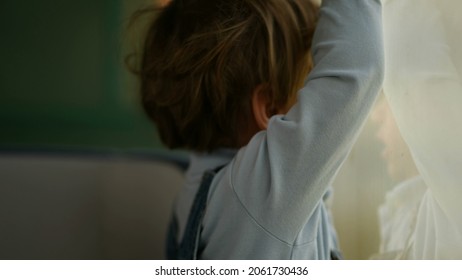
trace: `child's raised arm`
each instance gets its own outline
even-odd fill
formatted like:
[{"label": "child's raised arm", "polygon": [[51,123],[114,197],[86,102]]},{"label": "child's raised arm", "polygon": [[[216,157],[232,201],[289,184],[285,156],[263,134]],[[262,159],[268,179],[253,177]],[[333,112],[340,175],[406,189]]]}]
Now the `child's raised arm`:
[{"label": "child's raised arm", "polygon": [[297,104],[284,116],[276,116],[271,119],[267,130],[259,133],[251,140],[247,147],[241,150],[232,164],[231,181],[236,194],[248,212],[256,222],[276,237],[291,244],[319,202],[348,153],[381,87],[384,67],[382,41],[381,10],[380,0],[324,0],[313,45],[314,68],[308,78],[304,87],[299,93]]}]

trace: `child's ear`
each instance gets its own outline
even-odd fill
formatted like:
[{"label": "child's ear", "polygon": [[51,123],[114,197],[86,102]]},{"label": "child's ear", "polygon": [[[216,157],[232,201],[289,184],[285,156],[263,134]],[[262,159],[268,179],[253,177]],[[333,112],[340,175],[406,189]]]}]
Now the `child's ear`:
[{"label": "child's ear", "polygon": [[268,96],[265,85],[260,85],[255,88],[252,97],[252,108],[255,121],[259,129],[263,130],[267,130],[268,121],[271,116],[270,104]]}]

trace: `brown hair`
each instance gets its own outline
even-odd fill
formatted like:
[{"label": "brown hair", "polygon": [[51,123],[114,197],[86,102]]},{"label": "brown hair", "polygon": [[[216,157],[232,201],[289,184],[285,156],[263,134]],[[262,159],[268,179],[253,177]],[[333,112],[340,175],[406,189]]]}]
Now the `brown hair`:
[{"label": "brown hair", "polygon": [[163,8],[150,9],[157,11],[155,18],[151,21],[145,39],[139,67],[136,72],[140,78],[142,103],[147,115],[156,123],[162,141],[170,148],[186,148],[198,151],[209,151],[222,147],[238,147],[239,132],[252,115],[251,106],[251,96],[257,86],[264,85],[274,108],[280,108],[295,103],[296,92],[301,86],[305,77],[311,68],[309,52],[318,9],[308,0],[174,0]]}]

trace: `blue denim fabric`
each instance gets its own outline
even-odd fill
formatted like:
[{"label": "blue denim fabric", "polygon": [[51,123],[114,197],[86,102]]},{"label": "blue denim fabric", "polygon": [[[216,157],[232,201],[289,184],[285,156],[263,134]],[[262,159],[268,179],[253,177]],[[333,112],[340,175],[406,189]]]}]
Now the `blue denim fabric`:
[{"label": "blue denim fabric", "polygon": [[167,238],[167,259],[176,260],[194,260],[200,257],[199,245],[202,228],[201,227],[205,211],[209,189],[215,175],[222,167],[220,167],[213,170],[206,171],[203,176],[199,189],[195,197],[188,219],[184,234],[180,243],[177,242],[178,230],[177,218],[173,217],[169,228]]}]

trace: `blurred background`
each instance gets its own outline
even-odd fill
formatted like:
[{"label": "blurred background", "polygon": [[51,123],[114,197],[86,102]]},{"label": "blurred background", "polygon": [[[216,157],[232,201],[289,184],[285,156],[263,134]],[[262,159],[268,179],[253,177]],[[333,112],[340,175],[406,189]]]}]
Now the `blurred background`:
[{"label": "blurred background", "polygon": [[129,0],[73,1],[67,0],[19,1],[5,0],[0,3],[0,29],[1,35],[0,54],[1,58],[0,87],[0,142],[1,146],[18,147],[57,146],[119,148],[147,147],[158,148],[159,144],[152,126],[144,117],[138,107],[138,102],[132,76],[128,74],[124,66],[124,57],[128,52],[130,38],[126,36],[128,20],[131,13],[146,2],[142,0]]},{"label": "blurred background", "polygon": [[[162,258],[164,236],[174,195],[183,182],[183,172],[188,163],[185,152],[170,153],[161,146],[154,127],[144,116],[139,105],[134,77],[125,69],[124,58],[132,48],[137,35],[137,30],[126,31],[130,15],[148,1],[140,0],[60,0],[24,1],[2,0],[0,6],[0,259],[153,259]],[[375,122],[370,119],[334,184],[336,190],[333,209],[341,246],[347,259],[366,259],[378,251],[380,239],[377,218],[377,207],[383,201],[385,192],[400,180],[389,175],[387,164],[380,154],[385,145],[375,137],[383,120]]]},{"label": "blurred background", "polygon": [[138,0],[88,0],[76,1],[64,0],[20,1],[6,0],[0,2],[0,246],[0,259],[154,259],[163,257],[163,242],[173,197],[183,180],[183,171],[187,164],[185,153],[179,152],[172,154],[161,147],[154,127],[145,117],[140,109],[134,77],[125,69],[124,58],[136,47],[137,29],[127,30],[130,14],[150,1]]}]

